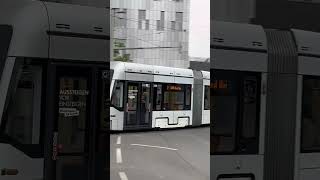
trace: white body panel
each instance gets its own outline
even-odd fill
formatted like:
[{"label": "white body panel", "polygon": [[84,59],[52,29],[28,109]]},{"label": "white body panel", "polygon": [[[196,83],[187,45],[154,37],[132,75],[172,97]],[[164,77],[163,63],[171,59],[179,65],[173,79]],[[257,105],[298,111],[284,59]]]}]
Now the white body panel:
[{"label": "white body panel", "polygon": [[[266,35],[262,26],[214,21],[210,26],[214,29],[212,32],[211,47],[211,69],[218,70],[224,70],[261,73],[261,92],[260,97],[259,140],[259,150],[257,154],[251,155],[231,155],[227,154],[219,155],[211,155],[211,179],[216,180],[221,175],[225,174],[229,175],[236,174],[253,174],[255,179],[256,180],[263,180],[264,148],[264,134],[266,114],[266,96],[263,92],[266,85],[268,66],[267,41]],[[251,178],[246,178],[233,177],[228,179],[251,180]]]},{"label": "white body panel", "polygon": [[[246,174],[250,173],[254,174],[255,178],[255,180],[263,180],[263,159],[264,159],[263,155],[234,155],[222,156],[214,155],[216,156],[211,156],[211,180],[217,180],[217,179],[219,175],[228,174]],[[252,180],[248,178],[246,179],[242,178],[245,180]],[[237,177],[233,179],[237,180]]]},{"label": "white body panel", "polygon": [[[26,1],[2,0],[0,8],[0,24],[5,24],[13,27],[13,33],[8,52],[8,56],[3,72],[0,77],[0,123],[2,118],[4,103],[6,103],[7,93],[13,69],[14,63],[17,61],[15,57],[20,57],[19,62],[24,58],[38,58],[46,62],[51,58],[75,60],[94,61],[107,62],[109,55],[109,40],[106,39],[109,35],[109,21],[107,17],[108,10],[104,8],[96,8],[83,6],[36,1]],[[17,175],[6,176],[0,175],[0,180],[44,180],[44,157],[38,158],[32,158],[26,155],[23,151],[8,143],[0,143],[0,171],[5,168],[19,171]],[[72,33],[81,36],[85,35],[102,36],[105,38],[85,38],[73,37]],[[37,96],[33,101],[41,101],[40,97],[47,98],[40,94],[40,88],[35,89]],[[70,26],[70,29],[57,28],[58,24],[66,24]],[[39,124],[33,123],[33,135],[36,130],[40,129]],[[48,32],[54,32],[62,34],[66,33],[66,35],[52,35]],[[94,27],[103,28],[102,32],[95,31]],[[34,121],[40,118],[33,113]],[[34,136],[32,141],[36,141]],[[44,139],[46,144],[48,139]],[[34,80],[41,81],[39,78]],[[33,107],[35,109],[40,107]]]},{"label": "white body panel", "polygon": [[[146,65],[130,63],[116,62],[111,62],[110,68],[114,70],[114,73],[112,79],[110,96],[111,96],[115,81],[118,80],[139,82],[162,83],[166,83],[187,84],[194,85],[193,75],[193,71],[189,69],[183,69],[166,67]],[[183,127],[187,126],[192,125],[193,93],[191,93],[191,110],[171,111],[152,111],[152,117],[151,128],[172,128]],[[123,130],[124,118],[124,112],[119,111],[114,108],[110,109],[111,116],[115,115],[118,117],[111,117],[112,124],[112,130]],[[204,124],[209,124],[210,120],[210,114],[209,110],[205,110],[207,111],[202,111],[206,114],[203,120]],[[206,85],[210,85],[210,73],[206,72],[206,79],[205,81]]]},{"label": "white body panel", "polygon": [[1,158],[0,164],[0,168],[15,169],[19,171],[19,173],[15,176],[1,176],[0,180],[42,180],[43,178],[43,165],[44,161],[43,158],[35,159],[37,158],[31,158],[27,156],[20,151],[13,147],[13,146],[5,144],[0,144]]},{"label": "white body panel", "polygon": [[[210,110],[205,110],[204,107],[204,100],[202,106],[203,111],[202,118],[202,124],[210,124]],[[210,86],[210,73],[208,72],[202,71],[203,77],[204,78],[203,81],[203,86],[204,84],[203,91],[203,95],[204,97],[205,90],[205,86]],[[210,99],[209,100],[210,102]]]},{"label": "white body panel", "polygon": [[124,122],[123,123],[124,117],[124,112],[122,111],[120,111],[114,108],[115,107],[110,107],[110,125],[111,129],[118,130],[123,130],[123,126]]}]

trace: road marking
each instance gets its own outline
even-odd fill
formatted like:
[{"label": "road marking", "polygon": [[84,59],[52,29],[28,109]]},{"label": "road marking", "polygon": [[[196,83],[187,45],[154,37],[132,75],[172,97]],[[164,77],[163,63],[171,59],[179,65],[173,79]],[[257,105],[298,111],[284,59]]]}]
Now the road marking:
[{"label": "road marking", "polygon": [[122,163],[122,155],[121,150],[122,149],[118,148],[116,150],[116,159],[117,163]]},{"label": "road marking", "polygon": [[121,180],[128,180],[128,178],[125,172],[119,172],[119,177],[120,175]]},{"label": "road marking", "polygon": [[147,145],[139,144],[132,144],[130,145],[135,146],[148,147],[152,148],[167,149],[168,150],[177,151],[178,149],[171,148],[158,146]]},{"label": "road marking", "polygon": [[117,145],[120,145],[121,143],[121,136],[118,136],[117,141]]}]

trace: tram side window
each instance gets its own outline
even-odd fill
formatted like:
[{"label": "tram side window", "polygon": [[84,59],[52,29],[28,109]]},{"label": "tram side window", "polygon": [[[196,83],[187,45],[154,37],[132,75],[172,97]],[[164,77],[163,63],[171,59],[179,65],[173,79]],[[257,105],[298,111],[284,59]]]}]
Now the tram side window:
[{"label": "tram side window", "polygon": [[259,128],[258,126],[259,122],[260,86],[259,75],[251,73],[237,72],[231,72],[228,71],[224,72],[216,73],[216,79],[213,83],[213,96],[214,100],[213,119],[213,153],[222,154],[226,153],[237,154],[254,154],[258,153],[259,135]]},{"label": "tram side window", "polygon": [[244,78],[243,83],[243,112],[242,117],[243,115],[242,126],[242,137],[245,138],[254,138],[256,135],[256,129],[257,109],[257,79],[254,77],[249,76]]},{"label": "tram side window", "polygon": [[232,79],[226,80],[219,79],[213,80],[213,107],[214,105],[213,112],[213,116],[211,116],[213,119],[212,142],[211,147],[213,147],[213,152],[218,153],[233,152],[236,147],[236,132],[237,110],[237,106],[239,99],[237,88],[237,81]]},{"label": "tram side window", "polygon": [[172,84],[158,83],[153,85],[153,92],[154,96],[153,101],[153,110],[158,111],[167,111],[186,110],[190,110],[191,108],[191,101],[192,87],[191,85],[177,84]]},{"label": "tram side window", "polygon": [[190,110],[191,108],[191,85],[173,84],[164,84],[164,90],[163,97],[164,95],[163,106],[163,110],[167,111],[184,110]]},{"label": "tram side window", "polygon": [[302,134],[301,140],[302,138],[301,146],[302,152],[320,152],[320,112],[320,79],[318,79],[310,77],[305,77],[304,80],[303,85],[303,89],[302,112],[302,122],[301,124],[302,130],[301,134]]},{"label": "tram side window", "polygon": [[185,87],[185,105],[184,110],[191,110],[191,96],[192,90],[191,85],[184,85]]},{"label": "tram side window", "polygon": [[120,81],[116,81],[114,87],[111,100],[111,105],[119,110],[123,111],[123,100],[124,86],[124,82]]},{"label": "tram side window", "polygon": [[155,95],[153,106],[154,106],[153,109],[154,110],[158,111],[162,110],[162,104],[163,96],[162,94],[163,88],[162,84],[154,84],[154,89],[153,91]]},{"label": "tram side window", "polygon": [[24,66],[17,76],[16,82],[12,91],[13,93],[10,97],[10,101],[7,110],[5,118],[6,125],[5,126],[5,131],[6,135],[12,139],[20,144],[27,145],[36,144],[40,144],[40,123],[41,101],[41,91],[42,71],[41,67],[33,66]]},{"label": "tram side window", "polygon": [[204,110],[210,110],[210,87],[209,86],[205,86],[204,93]]}]

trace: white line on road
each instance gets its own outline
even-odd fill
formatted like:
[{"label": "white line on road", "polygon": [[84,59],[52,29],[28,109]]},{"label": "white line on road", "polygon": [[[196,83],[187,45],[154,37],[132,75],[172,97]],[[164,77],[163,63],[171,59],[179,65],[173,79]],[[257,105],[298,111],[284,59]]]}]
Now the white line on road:
[{"label": "white line on road", "polygon": [[116,159],[117,163],[122,163],[122,155],[121,150],[122,149],[118,148],[116,150]]},{"label": "white line on road", "polygon": [[167,149],[168,150],[177,151],[178,149],[171,148],[158,146],[145,145],[141,144],[132,144],[130,145],[135,146],[148,147],[152,148]]},{"label": "white line on road", "polygon": [[128,178],[125,172],[119,172],[119,177],[120,175],[121,180],[128,180]]},{"label": "white line on road", "polygon": [[117,141],[117,145],[120,145],[121,143],[121,136],[118,136]]}]

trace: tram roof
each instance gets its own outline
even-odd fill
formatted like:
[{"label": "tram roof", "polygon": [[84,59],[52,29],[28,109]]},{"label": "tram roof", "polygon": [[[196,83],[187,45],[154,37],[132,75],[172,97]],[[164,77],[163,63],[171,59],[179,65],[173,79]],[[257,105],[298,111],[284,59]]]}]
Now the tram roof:
[{"label": "tram roof", "polygon": [[[163,75],[176,76],[189,77],[193,77],[193,70],[189,69],[177,68],[161,66],[151,65],[142,64],[123,62],[111,61],[110,64],[110,68],[116,70],[120,71],[138,73],[151,74],[158,75],[156,74]],[[206,75],[210,74],[209,72],[203,71],[201,72],[206,72]]]},{"label": "tram roof", "polygon": [[265,32],[262,26],[256,25],[237,23],[218,21],[212,21],[211,24],[212,31],[211,32],[211,45],[215,46],[219,46],[227,48],[239,48],[251,50],[267,50],[267,40]]},{"label": "tram roof", "polygon": [[12,27],[13,33],[9,50],[8,56],[46,58],[80,60],[105,61],[109,59],[109,53],[108,49],[109,45],[109,18],[107,9],[76,5],[38,1],[22,0],[2,0],[0,8],[0,25],[8,25]]},{"label": "tram roof", "polygon": [[295,37],[295,39],[297,46],[297,50],[299,54],[306,56],[312,56],[312,55],[320,57],[320,33],[316,32],[307,31],[295,29],[292,29],[292,31]]}]

